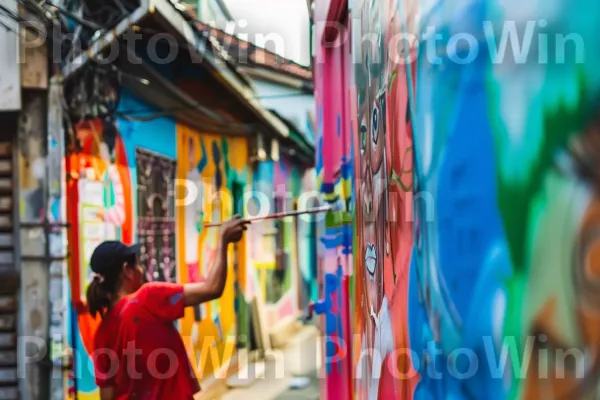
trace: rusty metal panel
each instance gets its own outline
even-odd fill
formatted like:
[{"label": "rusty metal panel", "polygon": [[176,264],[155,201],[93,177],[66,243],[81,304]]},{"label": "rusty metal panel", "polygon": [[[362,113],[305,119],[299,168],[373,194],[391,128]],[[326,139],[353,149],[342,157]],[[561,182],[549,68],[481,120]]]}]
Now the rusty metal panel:
[{"label": "rusty metal panel", "polygon": [[[18,111],[21,107],[21,86],[19,58],[19,48],[18,25],[16,21],[8,17],[5,12],[0,15],[0,22],[5,26],[10,28],[10,30],[0,28],[0,111]],[[18,14],[18,2],[11,0],[0,0],[0,8],[7,10],[14,14]]]}]

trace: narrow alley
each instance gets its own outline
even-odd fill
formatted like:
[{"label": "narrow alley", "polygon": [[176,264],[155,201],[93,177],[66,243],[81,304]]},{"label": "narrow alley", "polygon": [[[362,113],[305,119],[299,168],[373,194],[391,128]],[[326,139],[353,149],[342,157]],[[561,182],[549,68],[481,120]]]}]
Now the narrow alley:
[{"label": "narrow alley", "polygon": [[108,400],[125,399],[268,400],[599,399],[600,395],[600,176],[598,165],[600,157],[600,2],[588,0],[523,1],[479,0],[0,0],[0,400]]}]

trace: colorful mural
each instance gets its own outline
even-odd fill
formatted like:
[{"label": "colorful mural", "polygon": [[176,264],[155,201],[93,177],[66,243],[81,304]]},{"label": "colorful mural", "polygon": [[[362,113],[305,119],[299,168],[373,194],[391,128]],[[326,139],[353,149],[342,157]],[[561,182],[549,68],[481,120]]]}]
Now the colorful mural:
[{"label": "colorful mural", "polygon": [[[354,83],[356,95],[358,131],[354,136],[356,164],[356,193],[357,255],[355,259],[355,293],[354,334],[360,337],[360,344],[354,355],[355,392],[358,399],[393,398],[407,398],[411,396],[410,364],[408,354],[398,355],[396,349],[408,348],[408,277],[413,238],[412,215],[413,190],[412,167],[412,135],[406,69],[399,55],[407,49],[386,45],[402,32],[402,4],[390,1],[371,2],[366,0],[358,5],[363,18],[359,36],[353,37],[354,47],[359,57],[355,69]],[[359,40],[370,35],[374,40]]]},{"label": "colorful mural", "polygon": [[[309,214],[297,219],[298,249],[298,262],[300,274],[300,310],[306,310],[310,303],[318,300],[317,265],[317,222],[319,217]],[[302,178],[302,193],[300,198],[298,198],[298,208],[311,208],[319,206],[318,192],[316,192],[316,170],[312,168],[305,171]]]},{"label": "colorful mural", "polygon": [[[598,334],[596,244],[598,175],[593,164],[598,155],[598,98],[600,87],[597,23],[600,19],[599,5],[558,1],[523,5],[504,1],[364,1],[350,5],[362,26],[353,30],[355,92],[340,85],[330,94],[327,70],[344,70],[330,42],[318,49],[316,72],[317,110],[350,99],[358,106],[351,114],[354,121],[356,217],[353,276],[353,334],[361,338],[353,348],[353,394],[357,399],[412,398],[418,399],[449,398],[535,399],[590,398],[598,397]],[[536,30],[531,47],[511,47],[510,28],[534,24]],[[439,35],[434,50],[416,52],[416,43],[396,39],[414,34],[422,50],[428,46],[433,26]],[[319,167],[339,160],[333,146],[321,145]],[[340,281],[322,264],[325,280],[324,296],[336,291]],[[339,383],[328,379],[323,387],[327,398],[352,398],[330,388]],[[341,2],[320,2],[332,5],[326,10],[317,8],[317,20],[330,18]],[[320,127],[320,138],[335,137],[336,130],[325,112],[329,126]],[[335,321],[327,315],[324,333],[329,336]],[[458,45],[457,38],[469,35],[466,46]],[[327,250],[322,248],[321,261],[327,257]],[[545,49],[562,44],[565,48]]]},{"label": "colorful mural", "polygon": [[[177,172],[178,179],[191,181],[194,188],[188,192],[185,185],[179,185],[177,215],[179,223],[178,234],[178,243],[179,253],[185,256],[179,262],[181,282],[201,282],[206,276],[216,250],[219,232],[219,228],[204,228],[203,224],[212,221],[216,222],[225,220],[233,215],[234,211],[243,212],[243,194],[249,181],[247,143],[245,138],[224,138],[219,136],[200,133],[184,125],[178,125],[177,129],[179,162]],[[232,356],[237,342],[236,334],[249,334],[245,329],[237,330],[236,319],[240,311],[236,309],[245,290],[246,262],[246,245],[243,241],[234,248],[230,248],[230,268],[225,291],[222,297],[187,313],[182,323],[182,335],[191,340],[190,346],[198,377],[202,378],[211,374]],[[241,186],[242,190],[237,190],[235,186]]]},{"label": "colorful mural", "polygon": [[46,215],[49,223],[54,224],[54,228],[48,233],[49,255],[55,259],[50,263],[49,274],[49,295],[51,306],[49,330],[50,334],[49,351],[49,357],[53,365],[53,377],[50,387],[50,399],[64,399],[71,395],[71,378],[69,369],[71,357],[69,342],[69,326],[64,323],[70,320],[69,313],[69,305],[66,301],[69,286],[68,257],[68,246],[66,200],[65,138],[63,129],[63,114],[61,105],[62,91],[61,79],[56,75],[51,79],[48,95],[47,144],[48,194]]},{"label": "colorful mural", "polygon": [[[270,220],[253,223],[249,230],[249,235],[252,239],[250,246],[250,262],[252,266],[250,279],[252,287],[248,293],[260,294],[266,303],[266,326],[275,326],[278,322],[290,317],[296,318],[301,309],[306,309],[311,295],[316,294],[316,283],[312,280],[307,280],[316,269],[316,259],[310,256],[316,254],[314,226],[310,219],[302,218],[288,217],[280,220]],[[253,173],[253,194],[249,203],[249,216],[255,216],[275,212],[294,211],[308,204],[298,204],[306,199],[314,188],[314,182],[310,170],[295,164],[286,155],[277,161],[266,161],[256,164]]]},{"label": "colorful mural", "polygon": [[[267,298],[272,298],[272,293],[268,289],[267,280],[271,279],[276,265],[276,244],[274,236],[274,223],[270,221],[259,221],[248,226],[249,248],[249,256],[252,267],[248,269],[248,283],[247,292],[250,300],[253,296],[262,296],[263,301],[267,303]],[[273,212],[274,174],[274,164],[271,160],[257,163],[253,166],[252,183],[252,193],[248,201],[248,217],[256,217]]]},{"label": "colorful mural", "polygon": [[[350,81],[350,28],[339,32],[333,38],[329,37],[327,43],[322,43],[327,33],[323,26],[319,26],[315,36],[321,45],[316,48],[315,69],[315,95],[317,111],[317,186],[323,202],[333,208],[324,217],[318,217],[318,262],[319,300],[315,305],[315,312],[321,316],[321,327],[323,338],[324,369],[325,377],[321,397],[331,399],[352,398],[352,350],[353,345],[351,324],[350,281],[353,269],[352,265],[354,196],[353,187],[353,150],[352,135],[357,130],[350,111],[355,108],[349,97],[339,95],[349,93]],[[326,2],[316,2],[317,14],[327,14],[330,10],[325,10]],[[342,2],[331,2],[331,8],[339,7]]]},{"label": "colorful mural", "polygon": [[92,371],[93,336],[100,320],[92,318],[85,310],[84,302],[87,286],[91,279],[88,262],[95,246],[104,240],[117,239],[129,244],[133,243],[132,230],[133,223],[132,182],[126,155],[123,138],[117,131],[116,121],[105,121],[99,119],[82,122],[74,127],[75,141],[71,146],[79,152],[72,152],[66,156],[67,184],[67,217],[73,226],[68,231],[71,256],[70,262],[71,286],[69,301],[73,308],[70,317],[70,345],[74,351],[75,358],[74,365],[78,380],[73,382],[78,397],[97,396],[97,392]]},{"label": "colorful mural", "polygon": [[[88,264],[91,253],[96,245],[104,240],[117,239],[130,244],[139,241],[138,177],[136,163],[136,149],[144,149],[165,159],[176,160],[175,123],[168,118],[162,117],[151,121],[142,123],[127,120],[103,119],[86,120],[77,124],[68,132],[70,145],[65,155],[67,206],[67,219],[71,224],[68,234],[70,256],[69,267],[70,281],[65,295],[69,308],[67,313],[68,343],[73,352],[74,362],[69,389],[70,395],[82,399],[98,399],[99,393],[94,381],[92,360],[93,346],[93,336],[100,320],[91,318],[85,307],[85,292],[90,281]],[[149,114],[155,112],[124,89],[121,95],[119,108],[128,109],[148,109]],[[175,248],[161,252],[175,255]],[[170,247],[169,241],[165,241],[163,247]]]},{"label": "colorful mural", "polygon": [[[225,220],[235,213],[246,214],[246,194],[251,192],[252,175],[249,167],[247,138],[227,138],[197,131],[165,117],[147,120],[132,118],[85,120],[73,126],[65,158],[67,175],[67,216],[73,227],[69,229],[70,285],[66,291],[69,308],[67,313],[69,346],[73,349],[74,363],[69,384],[70,395],[83,399],[98,399],[98,390],[95,385],[91,358],[93,337],[100,320],[91,318],[85,308],[85,293],[90,280],[88,264],[91,253],[97,244],[106,239],[117,239],[127,243],[139,242],[143,246],[141,259],[147,273],[147,280],[198,282],[205,278],[215,252],[219,233],[218,228],[204,228],[204,222]],[[276,256],[274,235],[262,237],[262,231],[255,236],[258,243],[273,241],[272,248],[259,248],[261,256],[270,258],[272,268],[259,268],[262,259],[248,249],[245,240],[230,248],[229,277],[223,297],[188,312],[178,325],[188,348],[199,379],[210,376],[230,359],[239,345],[248,346],[250,330],[248,305],[254,289],[258,269],[275,271],[268,287],[279,287],[279,294],[271,293],[274,307],[273,319],[294,315],[298,312],[297,242],[296,221],[287,219],[280,222],[281,247],[290,251],[283,257]],[[291,209],[302,190],[302,170],[288,160],[258,164],[262,179],[270,179],[270,194],[277,193],[282,209]],[[157,112],[123,89],[120,98],[119,108],[146,111],[151,115]],[[301,240],[301,246],[310,247]]]},{"label": "colorful mural", "polygon": [[[267,285],[266,298],[268,303],[277,304],[277,319],[281,320],[284,316],[293,316],[299,309],[297,287],[298,289],[298,256],[297,219],[293,217],[288,217],[283,219],[274,221],[276,248],[275,254],[276,258],[275,268],[267,279]],[[282,157],[279,161],[274,163],[274,199],[272,212],[278,212],[293,211],[297,209],[296,200],[302,191],[300,171],[286,157]],[[273,292],[268,288],[274,288]]]},{"label": "colorful mural", "polygon": [[[446,33],[442,42],[449,50],[442,58],[444,69],[435,66],[421,54],[418,61],[414,121],[416,193],[429,193],[434,204],[415,203],[416,246],[412,261],[410,289],[410,336],[413,347],[422,350],[431,339],[428,352],[439,351],[437,364],[442,379],[431,379],[431,373],[421,366],[421,381],[417,390],[419,399],[442,394],[446,397],[524,398],[529,399],[590,398],[597,397],[598,344],[596,302],[588,297],[585,288],[595,280],[593,246],[588,247],[587,235],[594,222],[595,177],[587,162],[594,153],[595,118],[600,77],[598,55],[591,50],[599,43],[593,22],[600,20],[600,7],[555,1],[542,7],[522,7],[504,2],[473,1],[466,7],[458,2],[447,3],[443,10],[435,7],[423,14],[423,25],[435,20]],[[543,20],[541,34],[580,34],[586,50],[576,48],[562,63],[559,59],[540,61],[539,57],[560,57],[560,51],[548,50],[541,39],[535,39],[536,50],[524,55],[507,54],[505,59],[497,59],[496,45],[483,37],[476,25],[489,20],[499,33],[514,23],[526,25]],[[467,31],[478,39],[479,55],[464,63],[469,50],[448,45],[449,35]],[[502,354],[510,354],[505,368],[501,364]],[[582,50],[585,56],[585,64],[575,61]],[[459,362],[457,352],[468,355]]]}]

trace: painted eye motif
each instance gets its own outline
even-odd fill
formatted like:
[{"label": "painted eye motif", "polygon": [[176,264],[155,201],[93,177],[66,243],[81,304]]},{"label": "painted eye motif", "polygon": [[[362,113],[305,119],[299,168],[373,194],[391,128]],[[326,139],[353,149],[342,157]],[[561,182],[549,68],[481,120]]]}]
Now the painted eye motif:
[{"label": "painted eye motif", "polygon": [[367,127],[366,122],[364,117],[363,117],[361,122],[360,131],[360,136],[361,150],[361,154],[364,154],[366,149],[367,139]]},{"label": "painted eye motif", "polygon": [[372,113],[372,127],[371,131],[372,135],[372,144],[377,145],[379,137],[379,133],[380,113],[379,109],[378,104],[375,104]]}]

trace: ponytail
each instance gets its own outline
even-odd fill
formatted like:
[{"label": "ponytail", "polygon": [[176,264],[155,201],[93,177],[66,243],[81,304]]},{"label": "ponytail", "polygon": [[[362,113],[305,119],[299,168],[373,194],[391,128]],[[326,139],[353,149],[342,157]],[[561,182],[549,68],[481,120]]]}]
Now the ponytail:
[{"label": "ponytail", "polygon": [[96,276],[88,287],[86,296],[89,310],[90,314],[94,319],[98,313],[103,318],[105,314],[106,309],[110,306],[110,299],[108,291],[104,288],[104,282],[102,282],[100,277]]},{"label": "ponytail", "polygon": [[[121,268],[118,263],[112,267],[114,268],[107,268],[107,272],[104,276],[99,275],[95,275],[92,282],[88,287],[86,295],[89,312],[94,319],[98,313],[103,318],[111,304],[111,295],[115,294],[117,290],[120,278]],[[134,267],[136,264],[136,255],[131,255],[124,260],[130,267]]]}]

